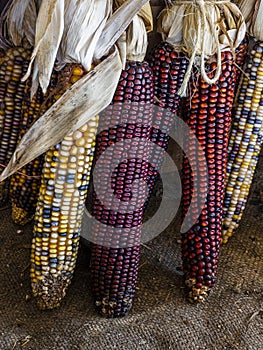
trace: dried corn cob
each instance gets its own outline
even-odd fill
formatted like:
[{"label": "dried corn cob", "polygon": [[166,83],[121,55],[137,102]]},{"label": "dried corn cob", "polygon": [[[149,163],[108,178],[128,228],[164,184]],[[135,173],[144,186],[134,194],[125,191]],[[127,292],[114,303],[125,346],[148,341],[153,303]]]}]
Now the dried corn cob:
[{"label": "dried corn cob", "polygon": [[175,118],[179,113],[181,99],[177,94],[177,92],[181,86],[184,78],[188,63],[188,59],[184,53],[176,51],[175,50],[172,45],[166,42],[161,42],[154,50],[149,60],[149,64],[153,70],[154,78],[154,86],[155,104],[164,110],[159,109],[155,116],[151,133],[151,141],[157,144],[160,148],[160,152],[155,151],[149,166],[148,179],[148,189],[151,193],[157,178],[163,159],[161,148],[167,151],[169,140],[169,133],[172,126],[175,122]]},{"label": "dried corn cob", "polygon": [[[137,209],[130,213],[132,205],[134,205],[131,191],[139,193],[140,198],[146,196],[139,187],[133,184],[134,180],[140,178],[146,181],[148,172],[147,153],[147,146],[143,148],[138,146],[138,141],[134,137],[144,140],[150,140],[153,97],[153,81],[152,72],[147,63],[133,62],[127,62],[120,79],[112,104],[101,115],[99,128],[103,130],[98,136],[96,145],[95,160],[97,161],[107,148],[121,140],[130,139],[130,144],[124,150],[112,152],[107,159],[109,166],[113,160],[119,160],[125,157],[125,152],[133,152],[130,158],[122,161],[112,175],[112,186],[115,194],[120,200],[119,208],[115,210],[109,210],[102,205],[108,198],[98,198],[94,192],[92,209],[94,217],[101,223],[95,223],[92,229],[93,241],[100,244],[92,244],[91,251],[91,262],[92,286],[96,304],[102,314],[111,317],[124,316],[131,306],[135,290],[139,260],[141,228],[144,210],[144,203]],[[101,173],[98,182],[102,192],[106,191],[108,185],[104,180],[105,174]],[[120,232],[115,233],[114,228],[121,228]],[[143,155],[143,159],[139,159],[139,155]],[[114,127],[107,127],[114,124]],[[103,228],[101,222],[105,225]]]},{"label": "dried corn cob", "polygon": [[[84,210],[95,144],[98,116],[94,118],[74,132],[66,136],[64,140],[46,153],[39,198],[35,217],[34,234],[31,257],[31,276],[33,293],[37,298],[40,309],[49,309],[58,307],[70,283],[76,262],[82,216]],[[58,78],[58,84],[64,83],[63,91],[58,92],[55,98],[59,98],[63,92],[84,75],[85,71],[79,65],[67,65]]]},{"label": "dried corn cob", "polygon": [[250,53],[249,61],[242,79],[241,85],[233,122],[228,150],[227,177],[226,190],[224,204],[223,237],[223,242],[227,242],[229,237],[233,234],[238,227],[245,207],[262,143],[263,129],[263,43],[259,41],[254,46]]},{"label": "dried corn cob", "polygon": [[[208,191],[205,205],[201,212],[198,220],[188,232],[182,234],[182,248],[183,268],[185,275],[186,283],[189,293],[189,299],[192,301],[203,302],[209,294],[210,288],[214,285],[217,268],[222,228],[222,216],[225,174],[228,138],[231,121],[231,115],[234,97],[235,82],[235,69],[233,57],[230,51],[226,51],[221,54],[222,60],[222,72],[217,84],[208,85],[201,76],[191,81],[191,90],[187,99],[185,120],[194,132],[206,156],[209,176]],[[188,139],[185,148],[188,159],[184,158],[183,171],[183,214],[186,215],[190,204],[193,190],[191,164],[196,164],[198,168],[198,156]],[[206,70],[210,71],[209,76],[213,77],[216,62],[212,62]],[[197,208],[193,206],[192,212],[187,214],[191,216]],[[201,172],[200,177],[204,176]]]},{"label": "dried corn cob", "polygon": [[245,38],[236,49],[235,62],[237,68],[236,71],[236,88],[238,89],[242,73],[242,68],[244,64],[247,54],[248,44],[249,42],[248,37],[245,37]]},{"label": "dried corn cob", "polygon": [[[10,184],[10,198],[12,205],[12,217],[15,223],[20,225],[24,225],[32,219],[34,215],[40,187],[44,155],[42,155],[31,162],[21,169],[11,177]],[[22,114],[19,139],[20,140],[36,119],[37,120],[53,103],[53,89],[56,84],[56,72],[53,73],[48,91],[48,96],[43,94],[42,90],[39,87],[32,100],[30,95],[31,91],[31,80],[29,79],[26,85],[24,97],[22,104]]]},{"label": "dried corn cob", "polygon": [[[2,171],[4,166],[8,163],[17,145],[20,127],[22,102],[24,95],[25,82],[21,82],[21,79],[26,72],[29,62],[31,51],[23,48],[18,47],[8,49],[0,59],[1,64],[0,67],[0,164],[2,168],[0,171]],[[0,183],[0,207],[4,207],[8,201],[8,196],[9,180],[6,180]]]}]

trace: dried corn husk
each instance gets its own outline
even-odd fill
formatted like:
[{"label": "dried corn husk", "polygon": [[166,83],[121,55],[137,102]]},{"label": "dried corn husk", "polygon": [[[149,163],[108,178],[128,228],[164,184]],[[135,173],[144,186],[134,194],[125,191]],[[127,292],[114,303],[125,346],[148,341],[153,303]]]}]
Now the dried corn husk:
[{"label": "dried corn husk", "polygon": [[[16,149],[12,158],[8,165],[0,177],[0,181],[11,175],[36,157],[43,153],[63,139],[68,133],[76,130],[93,117],[101,112],[111,101],[118,82],[122,67],[122,62],[116,46],[110,56],[108,51],[112,44],[117,41],[131,22],[133,18],[140,10],[147,0],[128,0],[108,20],[96,47],[99,59],[108,54],[108,57],[104,59],[91,71],[85,76],[77,82],[41,117],[34,124],[25,135]],[[99,42],[103,44],[102,48]]]},{"label": "dried corn husk", "polygon": [[239,0],[239,6],[243,14],[247,24],[247,29],[249,34],[257,39],[262,41],[263,39],[263,1],[259,0]]},{"label": "dried corn husk", "polygon": [[8,31],[7,31],[11,42],[16,46],[26,45],[33,46],[35,38],[35,26],[37,15],[39,9],[40,1],[34,0],[17,0],[13,1],[6,15],[6,19]]},{"label": "dried corn husk", "polygon": [[[158,25],[158,30],[162,35],[163,40],[167,41],[175,47],[186,51],[189,55],[190,61],[184,82],[178,93],[184,95],[186,91],[187,83],[189,79],[193,65],[200,62],[200,70],[204,80],[210,84],[215,83],[219,78],[221,71],[221,51],[232,49],[233,50],[238,46],[245,36],[246,28],[244,19],[240,11],[237,6],[229,1],[214,0],[190,1],[176,1],[169,7],[162,11],[159,18]],[[205,62],[206,58],[215,54],[216,52],[218,59],[217,70],[213,79],[209,79],[205,70]]]},{"label": "dried corn husk", "polygon": [[149,0],[126,0],[113,14],[109,19],[106,24],[105,28],[97,44],[94,55],[94,60],[98,60],[106,54],[110,49],[117,41],[127,28],[134,18]]},{"label": "dried corn husk", "polygon": [[12,46],[12,43],[8,39],[7,35],[6,20],[6,15],[11,5],[14,0],[8,0],[4,6],[3,5],[2,11],[0,14],[0,49],[6,50]]},{"label": "dried corn husk", "polygon": [[[133,61],[143,61],[145,57],[147,49],[148,43],[147,33],[153,29],[153,19],[152,14],[151,7],[148,2],[141,10],[133,19],[131,23],[127,29],[126,36],[126,42],[127,46],[125,52],[126,50],[126,59]],[[115,0],[115,8],[117,8],[126,2],[126,0]]]},{"label": "dried corn husk", "polygon": [[[144,23],[147,33],[153,30],[153,18],[150,4],[148,1],[141,9],[138,13],[137,15],[143,19]],[[114,0],[114,7],[116,11],[119,7],[121,7],[125,2],[126,4],[127,0]]]},{"label": "dried corn husk", "polygon": [[76,62],[81,63],[86,70],[90,70],[93,59],[93,54],[98,40],[112,11],[112,1],[98,0],[88,0],[72,2],[72,0],[65,0],[65,12],[64,19],[65,17],[64,31],[58,53],[58,65],[62,66],[67,63],[72,63]]},{"label": "dried corn husk", "polygon": [[46,92],[57,55],[57,53],[62,37],[64,29],[64,0],[43,0],[41,4],[36,23],[35,44],[27,74],[25,75],[24,80],[26,80],[31,74],[33,63],[35,62],[33,71],[32,84],[32,95],[34,95],[38,87],[39,82],[44,94]]}]

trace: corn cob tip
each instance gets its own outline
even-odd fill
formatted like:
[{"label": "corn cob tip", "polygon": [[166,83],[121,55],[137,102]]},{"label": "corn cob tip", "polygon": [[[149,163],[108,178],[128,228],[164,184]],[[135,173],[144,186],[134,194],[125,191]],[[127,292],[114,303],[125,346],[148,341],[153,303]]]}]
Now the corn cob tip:
[{"label": "corn cob tip", "polygon": [[18,207],[13,203],[12,204],[12,220],[13,220],[15,224],[23,226],[30,222],[33,219],[34,215],[29,215],[29,213],[23,209]]},{"label": "corn cob tip", "polygon": [[9,207],[10,204],[9,199],[9,180],[7,180],[0,183],[0,210],[3,210]]},{"label": "corn cob tip", "polygon": [[49,310],[54,309],[60,307],[61,302],[65,295],[66,295],[66,291],[69,284],[69,280],[67,275],[63,274],[58,277],[46,276],[41,280],[32,283],[32,288],[33,294],[36,299],[37,304],[40,310]]},{"label": "corn cob tip", "polygon": [[195,278],[190,278],[186,280],[185,284],[188,291],[188,300],[192,303],[204,303],[207,299],[209,295],[211,287],[204,285],[203,285],[199,288],[196,287],[197,282]]},{"label": "corn cob tip", "polygon": [[95,304],[98,309],[100,314],[105,317],[111,318],[124,317],[130,309],[132,307],[132,303],[133,297],[131,296],[123,299],[121,307],[120,305],[119,307],[116,301],[109,301],[109,297],[105,297],[101,300],[96,300]]}]

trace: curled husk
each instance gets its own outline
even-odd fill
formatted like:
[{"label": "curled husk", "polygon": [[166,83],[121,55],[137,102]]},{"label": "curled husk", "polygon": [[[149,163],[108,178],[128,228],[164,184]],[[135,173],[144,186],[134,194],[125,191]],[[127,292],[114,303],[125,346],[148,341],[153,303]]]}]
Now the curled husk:
[{"label": "curled husk", "polygon": [[37,15],[39,10],[40,2],[36,0],[17,0],[13,1],[6,15],[7,29],[8,36],[14,46],[20,46],[25,45],[30,47],[34,46],[35,36],[35,26]]},{"label": "curled husk", "polygon": [[[125,55],[127,60],[133,61],[137,61],[142,62],[145,57],[148,45],[148,41],[147,34],[149,32],[153,29],[153,18],[150,4],[148,2],[139,12],[133,19],[131,23],[128,27],[126,31],[126,47],[123,52],[123,57],[125,53]],[[114,0],[114,6],[115,10],[117,9],[127,1],[125,0]]]},{"label": "curled husk", "polygon": [[262,22],[263,14],[263,1],[259,0],[239,0],[239,6],[247,24],[247,30],[250,35],[254,37],[258,40],[263,40],[263,20]]}]

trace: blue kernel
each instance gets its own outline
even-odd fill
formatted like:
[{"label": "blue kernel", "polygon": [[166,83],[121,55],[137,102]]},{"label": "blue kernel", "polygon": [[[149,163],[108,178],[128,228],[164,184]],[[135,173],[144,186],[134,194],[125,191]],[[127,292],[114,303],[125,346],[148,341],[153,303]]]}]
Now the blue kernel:
[{"label": "blue kernel", "polygon": [[59,236],[64,237],[68,236],[67,235],[67,232],[58,232]]},{"label": "blue kernel", "polygon": [[60,207],[52,206],[52,211],[57,212],[59,212],[60,211]]}]

